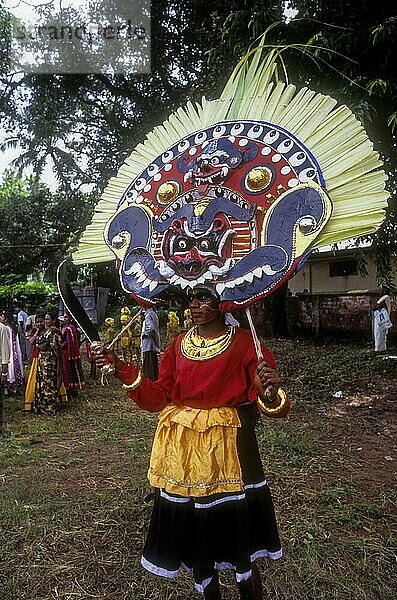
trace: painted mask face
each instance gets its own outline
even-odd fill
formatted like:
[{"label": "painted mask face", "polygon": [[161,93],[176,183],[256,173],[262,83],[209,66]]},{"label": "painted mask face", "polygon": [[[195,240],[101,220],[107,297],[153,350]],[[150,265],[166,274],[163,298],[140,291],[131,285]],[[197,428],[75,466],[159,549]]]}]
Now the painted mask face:
[{"label": "painted mask face", "polygon": [[104,238],[115,254],[122,287],[142,304],[151,305],[160,297],[176,292],[187,291],[201,284],[211,287],[220,300],[221,310],[231,310],[245,306],[271,292],[296,270],[310,245],[326,224],[331,214],[331,203],[323,188],[324,183],[318,164],[303,144],[285,130],[269,123],[252,121],[227,121],[195,133],[181,140],[161,155],[138,177],[132,182],[123,195],[116,213],[107,224]]}]

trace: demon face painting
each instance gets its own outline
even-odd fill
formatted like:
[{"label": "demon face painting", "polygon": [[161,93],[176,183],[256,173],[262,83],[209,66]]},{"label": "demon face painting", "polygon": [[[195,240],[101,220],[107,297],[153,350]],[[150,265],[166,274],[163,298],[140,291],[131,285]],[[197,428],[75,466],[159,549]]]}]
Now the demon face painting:
[{"label": "demon face painting", "polygon": [[160,298],[204,283],[216,292],[223,310],[233,310],[247,305],[271,292],[296,270],[313,242],[328,221],[332,208],[318,164],[302,143],[286,131],[269,123],[250,121],[233,122],[227,121],[190,135],[167,150],[145,169],[127,188],[120,201],[117,211],[108,223],[105,232],[105,240],[115,254],[122,287],[142,304],[153,305]]}]

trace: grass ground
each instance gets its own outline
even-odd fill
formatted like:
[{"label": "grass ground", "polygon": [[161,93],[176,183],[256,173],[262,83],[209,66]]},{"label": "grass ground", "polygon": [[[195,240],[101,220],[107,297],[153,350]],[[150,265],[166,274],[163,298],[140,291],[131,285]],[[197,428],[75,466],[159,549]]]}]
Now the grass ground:
[{"label": "grass ground", "polygon": [[[285,554],[277,563],[259,562],[265,588],[271,598],[294,600],[335,599],[394,600],[397,587],[395,554],[397,547],[395,474],[397,469],[396,420],[397,373],[392,359],[375,358],[368,347],[302,340],[270,340],[268,344],[278,359],[287,390],[295,403],[289,420],[281,422],[263,420],[257,429],[264,465],[273,492]],[[53,418],[22,414],[22,397],[6,400],[5,433],[0,440],[0,599],[5,600],[99,599],[104,600],[178,600],[199,598],[188,575],[168,583],[144,572],[138,563],[152,506],[146,471],[157,416],[138,411],[125,397],[116,381],[104,388],[97,380],[59,415]],[[237,598],[230,573],[221,576],[224,599]],[[332,397],[340,390],[342,397]]]}]

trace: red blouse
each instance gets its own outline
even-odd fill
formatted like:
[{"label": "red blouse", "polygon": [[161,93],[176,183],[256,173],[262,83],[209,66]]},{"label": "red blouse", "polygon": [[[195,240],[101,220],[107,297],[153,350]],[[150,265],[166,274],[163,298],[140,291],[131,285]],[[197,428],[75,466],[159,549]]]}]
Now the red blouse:
[{"label": "red blouse", "polygon": [[33,340],[33,334],[31,333],[29,333],[28,338],[29,343],[32,345],[31,356],[32,360],[33,358],[37,358],[39,355],[39,349],[36,343],[36,340]]},{"label": "red blouse", "polygon": [[[181,353],[181,340],[185,334],[178,336],[166,350],[161,361],[158,382],[143,377],[141,383],[134,389],[127,392],[128,396],[142,409],[154,412],[161,410],[169,403],[203,409],[235,406],[248,401],[256,401],[257,395],[254,380],[258,360],[251,334],[243,329],[237,328],[232,343],[224,352],[213,358],[204,361],[190,360]],[[132,384],[138,377],[139,369],[126,363],[116,376],[125,384]],[[263,347],[264,360],[273,368],[277,369],[275,359],[269,350]]]}]

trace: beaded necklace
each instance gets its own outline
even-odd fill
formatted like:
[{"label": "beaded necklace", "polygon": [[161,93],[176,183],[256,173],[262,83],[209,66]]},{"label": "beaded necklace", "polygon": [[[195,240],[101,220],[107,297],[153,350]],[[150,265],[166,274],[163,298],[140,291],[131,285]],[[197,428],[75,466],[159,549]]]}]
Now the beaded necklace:
[{"label": "beaded necklace", "polygon": [[219,355],[227,349],[233,341],[236,329],[235,326],[228,327],[227,331],[218,337],[214,338],[203,337],[199,335],[197,326],[195,326],[189,330],[184,337],[181,344],[181,353],[187,358],[191,360],[206,361]]}]

